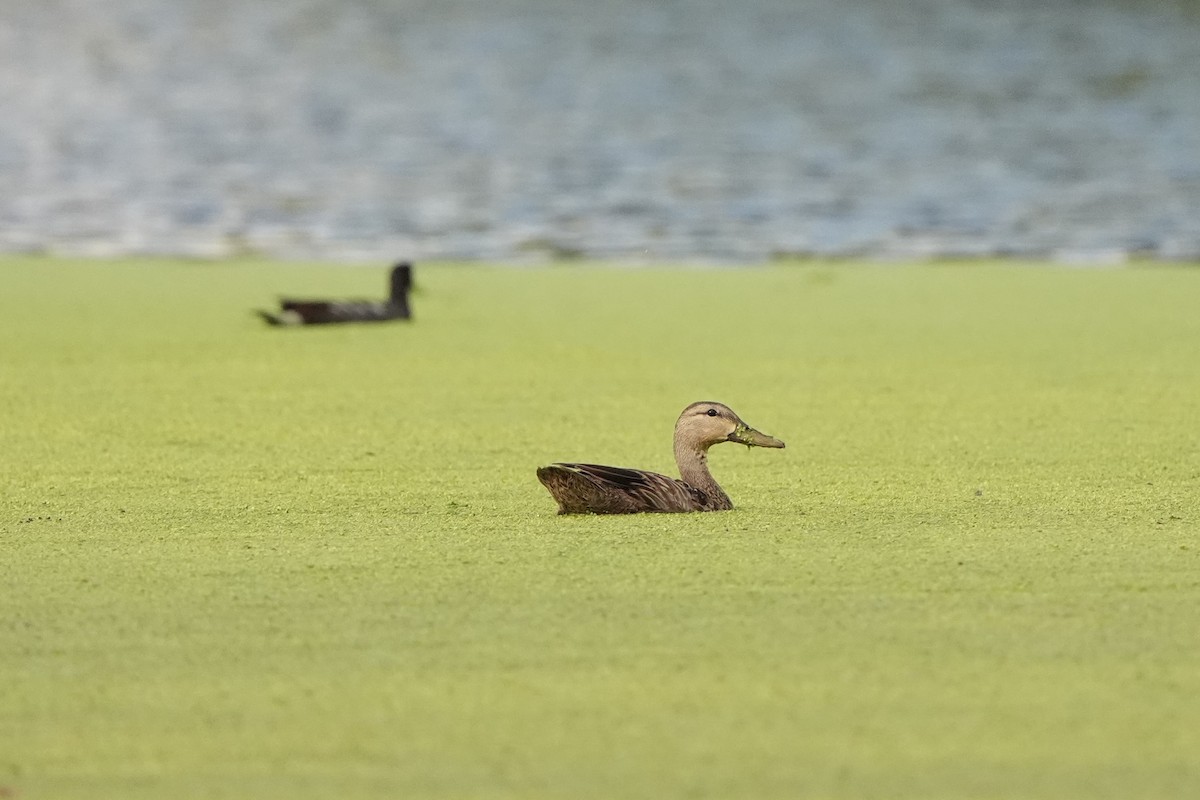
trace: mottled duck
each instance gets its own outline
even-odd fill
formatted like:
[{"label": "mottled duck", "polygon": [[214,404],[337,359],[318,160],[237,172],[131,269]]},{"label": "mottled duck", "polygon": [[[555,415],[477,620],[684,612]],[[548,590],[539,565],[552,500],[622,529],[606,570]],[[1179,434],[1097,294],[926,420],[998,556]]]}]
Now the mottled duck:
[{"label": "mottled duck", "polygon": [[380,322],[394,320],[405,320],[411,317],[408,296],[412,281],[412,265],[402,261],[392,268],[389,278],[389,297],[385,300],[355,300],[281,299],[279,312],[257,311],[260,317],[272,325],[311,325],[356,322]]},{"label": "mottled duck", "polygon": [[693,403],[684,409],[677,421],[674,433],[674,454],[682,480],[649,471],[578,463],[557,463],[537,469],[537,477],[559,504],[559,514],[588,513],[597,514],[660,513],[728,510],[733,507],[731,500],[712,476],[707,465],[707,451],[713,445],[729,441],[757,447],[784,448],[784,442],[760,432],[749,426],[730,408],[720,403],[706,401]]}]

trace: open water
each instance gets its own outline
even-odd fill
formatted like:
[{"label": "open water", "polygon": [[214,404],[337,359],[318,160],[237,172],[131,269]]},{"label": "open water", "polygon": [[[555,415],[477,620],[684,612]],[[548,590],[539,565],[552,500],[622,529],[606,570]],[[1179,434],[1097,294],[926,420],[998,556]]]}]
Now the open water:
[{"label": "open water", "polygon": [[1130,258],[1200,259],[1200,2],[1005,0],[561,0],[0,0],[0,250],[94,254],[163,253],[208,256],[253,252],[290,258],[376,259],[409,258],[525,259],[556,256],[747,261],[790,255],[908,257],[1016,254],[1090,262]]}]

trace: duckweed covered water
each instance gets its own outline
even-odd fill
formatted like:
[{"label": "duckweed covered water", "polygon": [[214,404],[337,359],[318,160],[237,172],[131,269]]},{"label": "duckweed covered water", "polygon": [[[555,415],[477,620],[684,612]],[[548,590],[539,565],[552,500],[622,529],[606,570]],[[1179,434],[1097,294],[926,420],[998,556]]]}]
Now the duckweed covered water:
[{"label": "duckweed covered water", "polygon": [[[1194,313],[1200,272],[1184,269],[1081,271],[989,265],[886,268],[818,265],[742,270],[497,269],[418,265],[412,325],[270,330],[249,313],[279,293],[381,295],[385,271],[274,264],[90,263],[8,260],[0,303],[0,541],[6,573],[0,628],[0,789],[19,797],[845,797],[1187,797],[1200,783],[1196,608],[1200,593],[1200,317]],[[716,514],[561,519],[533,471],[551,460],[581,460],[671,471],[670,429],[681,407],[696,399],[719,399],[789,444],[781,452],[715,447],[711,465],[738,509]]]}]

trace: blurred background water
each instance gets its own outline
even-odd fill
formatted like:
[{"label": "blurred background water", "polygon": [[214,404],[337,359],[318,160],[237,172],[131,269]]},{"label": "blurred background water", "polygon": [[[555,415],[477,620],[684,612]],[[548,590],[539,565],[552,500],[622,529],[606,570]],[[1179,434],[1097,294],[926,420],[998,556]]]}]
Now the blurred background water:
[{"label": "blurred background water", "polygon": [[0,0],[0,251],[218,256],[251,252],[289,258],[372,259],[585,257],[743,261],[793,255],[896,257],[1022,255],[1091,262],[1129,258],[1200,259],[1200,3],[1193,0],[997,0],[591,0]]}]

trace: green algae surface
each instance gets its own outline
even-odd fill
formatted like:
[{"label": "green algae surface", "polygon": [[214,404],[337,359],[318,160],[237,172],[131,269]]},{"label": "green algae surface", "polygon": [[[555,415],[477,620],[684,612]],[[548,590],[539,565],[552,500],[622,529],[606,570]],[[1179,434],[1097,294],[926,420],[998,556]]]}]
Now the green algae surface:
[{"label": "green algae surface", "polygon": [[[1184,798],[1200,790],[1200,269],[1188,268],[1069,270],[1033,265],[794,265],[741,269],[492,268],[417,264],[413,323],[279,330],[250,315],[280,294],[383,297],[386,269],[258,263],[102,262],[6,258],[0,265],[0,796],[28,798]],[[561,518],[533,471],[552,460],[585,461],[673,472],[670,431],[679,410],[694,400],[718,400],[787,443],[786,451],[716,446],[709,463],[738,508],[715,514]]]}]

